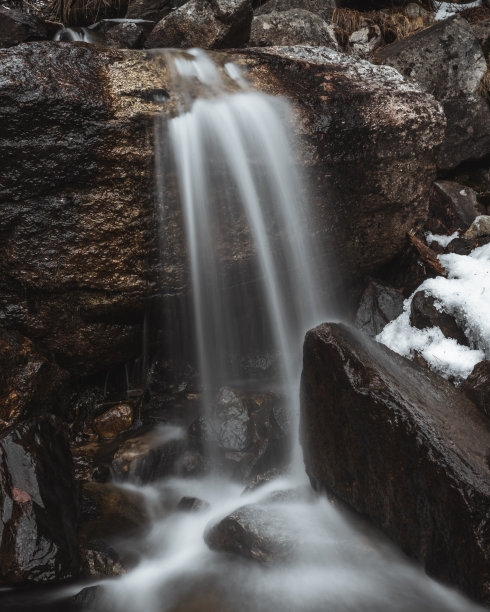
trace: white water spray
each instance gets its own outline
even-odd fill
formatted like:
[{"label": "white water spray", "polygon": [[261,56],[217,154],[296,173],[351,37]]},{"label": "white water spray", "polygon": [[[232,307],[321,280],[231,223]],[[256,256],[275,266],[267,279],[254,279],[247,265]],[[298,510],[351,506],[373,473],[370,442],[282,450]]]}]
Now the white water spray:
[{"label": "white water spray", "polygon": [[[468,611],[474,608],[455,593],[434,583],[370,531],[354,527],[331,503],[308,492],[297,442],[298,390],[302,336],[307,329],[329,315],[321,290],[324,281],[314,262],[319,259],[307,222],[311,218],[305,200],[305,190],[295,164],[285,126],[292,119],[285,102],[248,90],[240,70],[230,62],[221,69],[202,51],[167,52],[167,59],[181,103],[178,116],[157,126],[157,146],[169,142],[172,164],[160,170],[159,194],[165,204],[168,177],[174,173],[185,220],[193,292],[196,341],[203,386],[203,404],[210,404],[218,388],[242,376],[240,356],[258,350],[271,349],[278,364],[278,378],[286,393],[295,424],[293,464],[289,474],[244,495],[243,485],[211,475],[198,479],[172,478],[140,489],[155,517],[151,532],[140,546],[145,551],[141,564],[126,576],[106,586],[107,605],[125,612],[221,611],[362,612]],[[202,537],[209,525],[245,504],[255,504],[276,518],[296,543],[288,561],[265,568],[249,560],[210,551]],[[179,500],[183,495],[204,499],[210,506],[193,513],[158,514],[158,499]],[[291,497],[271,498],[271,493],[296,489]],[[169,157],[157,149],[158,164]]]}]

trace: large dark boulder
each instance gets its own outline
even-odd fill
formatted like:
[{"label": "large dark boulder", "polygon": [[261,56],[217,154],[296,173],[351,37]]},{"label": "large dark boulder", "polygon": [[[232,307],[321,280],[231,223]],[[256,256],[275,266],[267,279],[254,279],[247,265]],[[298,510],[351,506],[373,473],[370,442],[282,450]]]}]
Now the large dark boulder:
[{"label": "large dark boulder", "polygon": [[[0,321],[3,326],[16,329],[54,357],[57,363],[78,375],[103,371],[112,364],[123,364],[141,355],[144,313],[157,313],[166,334],[160,338],[169,347],[187,333],[187,346],[192,344],[192,333],[183,326],[165,323],[174,313],[187,311],[189,294],[187,259],[179,202],[170,188],[167,193],[165,239],[161,255],[154,193],[153,120],[161,110],[170,118],[176,111],[176,98],[164,60],[159,54],[106,49],[92,45],[47,42],[31,43],[0,51],[0,144],[2,151],[0,210]],[[439,106],[432,97],[406,82],[394,69],[361,62],[324,48],[289,47],[214,55],[218,64],[236,60],[255,88],[290,99],[298,119],[295,135],[301,137],[298,158],[310,175],[315,231],[326,253],[321,262],[333,261],[347,284],[386,263],[404,248],[407,231],[426,219],[428,195],[435,171],[434,149],[443,136],[444,120]],[[233,238],[219,237],[227,274],[237,281],[237,264],[244,270],[252,253],[245,229],[239,224],[234,228],[243,243],[237,263]],[[247,275],[244,280],[250,293],[258,279]]]},{"label": "large dark boulder", "polygon": [[412,79],[442,102],[447,119],[447,128],[444,140],[438,155],[438,166],[444,170],[454,168],[464,161],[478,159],[487,156],[490,149],[490,109],[487,101],[480,91],[480,84],[487,70],[487,64],[480,44],[468,22],[459,15],[450,19],[442,21],[411,36],[387,46],[377,52],[377,61],[393,66],[408,78]]},{"label": "large dark boulder", "polygon": [[44,417],[29,421],[8,430],[0,438],[0,582],[14,584],[59,581],[75,577],[79,570],[79,563],[77,547],[78,507],[78,494],[73,477],[73,468],[68,443],[63,431],[54,417]]},{"label": "large dark boulder", "polygon": [[490,521],[488,511],[490,500],[489,458],[490,434],[488,422],[471,401],[447,381],[421,368],[349,327],[339,324],[324,324],[307,333],[304,346],[304,364],[301,393],[301,432],[306,469],[316,488],[326,487],[380,527],[408,553],[422,559],[428,573],[444,581],[454,583],[473,597],[490,603]]},{"label": "large dark boulder", "polygon": [[199,47],[207,49],[214,49],[238,47],[243,46],[248,40],[253,12],[251,0],[191,0],[166,16],[158,23],[145,42],[145,48],[166,48],[171,47],[182,48]]},{"label": "large dark boulder", "polygon": [[2,5],[0,8],[0,47],[10,47],[28,41],[42,40],[48,38],[48,32],[44,22],[33,14],[27,14],[15,9]]},{"label": "large dark boulder", "polygon": [[319,16],[306,10],[294,8],[286,11],[265,13],[255,16],[252,23],[249,43],[251,47],[262,47],[290,45],[303,45],[324,46],[336,49],[338,48],[333,27],[327,23]]}]

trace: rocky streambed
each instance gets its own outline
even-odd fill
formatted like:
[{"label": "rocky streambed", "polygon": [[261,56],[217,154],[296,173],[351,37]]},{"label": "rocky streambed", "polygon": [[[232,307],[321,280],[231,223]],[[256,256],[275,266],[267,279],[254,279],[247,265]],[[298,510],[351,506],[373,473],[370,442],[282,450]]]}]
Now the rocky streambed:
[{"label": "rocky streambed", "polygon": [[[290,459],[291,428],[283,396],[297,392],[273,384],[278,362],[266,340],[240,357],[244,377],[258,381],[253,388],[239,382],[218,390],[209,416],[203,416],[191,310],[191,285],[176,178],[168,163],[164,209],[157,207],[154,143],[155,117],[172,118],[179,112],[180,99],[162,47],[204,46],[222,70],[233,62],[253,88],[286,98],[293,107],[288,127],[297,144],[297,163],[308,177],[319,266],[330,280],[324,291],[336,305],[331,311],[362,330],[330,323],[309,332],[305,340],[301,417],[305,467],[314,487],[369,518],[410,555],[421,561],[429,574],[488,605],[489,342],[484,295],[488,271],[490,115],[488,103],[488,16],[484,5],[436,23],[429,7],[403,3],[393,11],[358,12],[359,7],[273,0],[257,8],[245,1],[208,3],[191,0],[182,6],[132,1],[77,40],[65,33],[50,41],[62,24],[17,6],[0,8],[0,137],[2,151],[0,229],[0,584],[18,587],[129,575],[120,592],[130,598],[132,570],[145,558],[167,558],[169,537],[156,553],[155,524],[184,536],[195,528],[200,544],[188,559],[189,584],[198,583],[197,596],[167,580],[161,590],[180,596],[165,609],[211,609],[224,600],[223,609],[273,609],[292,601],[297,611],[336,605],[316,588],[335,566],[329,546],[343,556],[341,541],[367,537],[367,527],[356,532],[303,482],[283,476]],[[232,239],[221,235],[216,246],[236,300],[245,286],[252,294],[262,282],[251,265],[255,251],[246,224],[238,219]],[[457,594],[435,596],[430,582],[410,568],[402,585],[395,570],[382,585],[398,584],[407,609],[472,609]],[[381,545],[382,555],[355,548],[366,563],[349,562],[343,593],[352,592],[352,579],[375,557],[370,585],[378,581],[385,554],[399,568],[400,556]],[[306,604],[299,591],[283,587],[306,569],[319,577]],[[195,483],[212,471],[232,479],[226,509],[211,480]],[[109,605],[94,588],[70,604],[90,610]],[[373,610],[389,609],[390,597],[376,599],[368,583],[360,595]],[[73,10],[62,25],[87,29],[92,20]],[[224,559],[230,559],[235,600],[217,576],[226,569]],[[32,605],[3,591],[6,608]],[[271,592],[261,580],[262,565],[270,569]],[[262,585],[264,597],[248,601],[255,585]],[[336,601],[342,612],[358,600]],[[416,587],[418,594],[410,608],[408,592]],[[368,338],[377,336],[398,354]],[[332,595],[338,577],[327,581]],[[279,227],[271,242],[282,240]]]}]

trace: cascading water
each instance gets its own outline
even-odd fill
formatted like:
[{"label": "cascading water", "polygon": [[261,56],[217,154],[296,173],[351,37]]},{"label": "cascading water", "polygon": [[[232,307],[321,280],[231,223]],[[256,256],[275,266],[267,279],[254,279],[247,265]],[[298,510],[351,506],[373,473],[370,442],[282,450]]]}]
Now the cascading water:
[{"label": "cascading water", "polygon": [[[194,327],[203,388],[202,404],[209,409],[220,386],[246,384],[244,360],[257,353],[269,352],[276,365],[276,380],[285,395],[293,422],[297,421],[301,343],[305,330],[329,314],[324,295],[325,278],[317,269],[318,253],[306,225],[310,217],[305,201],[306,192],[294,162],[286,127],[292,117],[285,102],[248,90],[237,67],[229,63],[220,68],[202,51],[166,52],[166,61],[173,75],[175,92],[181,102],[176,116],[167,123],[162,118],[156,130],[159,193],[164,212],[167,192],[179,191],[186,231],[194,305]],[[150,534],[139,545],[144,559],[123,578],[105,584],[105,604],[122,611],[297,611],[362,612],[456,611],[477,609],[455,593],[434,583],[379,537],[365,528],[358,529],[330,501],[309,491],[297,445],[297,423],[294,426],[291,470],[259,488],[243,493],[243,485],[219,473],[196,478],[172,478],[137,489],[145,494],[154,519]],[[286,559],[265,567],[242,557],[211,551],[203,539],[210,525],[246,504],[257,511],[263,535],[293,542]],[[197,512],[162,512],[161,499],[175,506],[182,496],[197,497],[208,503]]]}]

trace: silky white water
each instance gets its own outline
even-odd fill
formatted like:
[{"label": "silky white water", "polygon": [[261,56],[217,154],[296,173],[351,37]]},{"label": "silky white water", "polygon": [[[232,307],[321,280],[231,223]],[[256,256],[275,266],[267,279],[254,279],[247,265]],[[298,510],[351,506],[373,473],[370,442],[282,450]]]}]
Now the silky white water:
[{"label": "silky white water", "polygon": [[[356,524],[327,499],[312,493],[304,473],[298,439],[299,381],[302,339],[307,329],[330,316],[325,289],[326,277],[317,267],[319,248],[314,243],[305,187],[296,166],[287,128],[294,119],[285,102],[248,89],[242,74],[234,64],[217,65],[201,51],[166,52],[179,105],[177,115],[168,122],[162,117],[156,128],[158,175],[163,224],[170,186],[168,182],[173,175],[183,212],[193,296],[193,326],[202,384],[202,409],[210,407],[219,388],[247,377],[245,363],[250,356],[268,352],[276,365],[273,384],[285,393],[293,425],[291,466],[286,474],[253,491],[244,493],[244,484],[214,473],[198,478],[170,478],[144,487],[129,483],[144,495],[154,521],[145,539],[133,544],[142,555],[142,562],[125,576],[105,584],[104,605],[116,610],[154,612],[173,611],[290,611],[367,612],[456,611],[477,609],[459,595],[433,582],[376,534]],[[266,566],[234,555],[210,551],[203,537],[210,525],[245,504],[255,504],[270,515],[270,529],[293,540],[294,547],[288,559]],[[210,505],[195,513],[175,512],[175,506],[184,495],[204,500]],[[294,491],[282,497],[271,496],[276,491]]]}]

